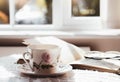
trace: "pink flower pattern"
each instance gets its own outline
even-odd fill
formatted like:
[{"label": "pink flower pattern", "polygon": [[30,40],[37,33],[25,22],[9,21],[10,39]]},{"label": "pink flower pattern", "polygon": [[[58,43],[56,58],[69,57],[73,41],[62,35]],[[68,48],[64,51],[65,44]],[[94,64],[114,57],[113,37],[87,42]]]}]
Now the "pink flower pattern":
[{"label": "pink flower pattern", "polygon": [[49,63],[51,58],[50,59],[50,55],[46,52],[42,54],[42,60],[47,63]]}]

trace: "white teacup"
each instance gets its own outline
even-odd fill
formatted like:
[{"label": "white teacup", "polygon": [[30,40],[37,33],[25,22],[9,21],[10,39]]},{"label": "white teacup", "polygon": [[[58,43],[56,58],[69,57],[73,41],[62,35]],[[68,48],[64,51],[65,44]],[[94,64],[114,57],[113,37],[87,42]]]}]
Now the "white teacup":
[{"label": "white teacup", "polygon": [[[28,52],[30,51],[24,53],[23,56],[24,59],[27,64],[31,69],[33,71],[36,73],[47,74],[55,73],[57,70],[59,63],[60,54],[61,50],[60,47],[59,47],[55,45],[46,44],[42,45],[31,45],[27,47],[29,48],[31,52]],[[29,60],[31,61],[29,63],[27,60],[26,55],[29,55],[30,56]]]}]

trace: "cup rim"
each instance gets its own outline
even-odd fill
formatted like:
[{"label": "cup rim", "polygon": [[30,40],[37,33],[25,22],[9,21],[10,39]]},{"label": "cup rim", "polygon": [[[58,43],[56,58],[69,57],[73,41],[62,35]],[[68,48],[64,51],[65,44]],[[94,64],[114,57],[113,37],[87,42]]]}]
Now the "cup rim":
[{"label": "cup rim", "polygon": [[32,44],[34,45],[30,45],[27,47],[31,49],[42,50],[47,50],[45,49],[49,50],[59,48],[59,46],[58,45],[50,44],[34,44],[36,45]]}]

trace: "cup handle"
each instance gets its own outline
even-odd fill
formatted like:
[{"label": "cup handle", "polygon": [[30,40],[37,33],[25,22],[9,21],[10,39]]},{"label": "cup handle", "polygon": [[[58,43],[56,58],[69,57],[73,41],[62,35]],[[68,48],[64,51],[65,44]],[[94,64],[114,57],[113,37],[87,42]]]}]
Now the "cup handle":
[{"label": "cup handle", "polygon": [[30,52],[27,52],[23,53],[23,58],[26,63],[30,68],[33,72],[33,69],[29,62],[27,61],[26,56],[26,55],[30,55],[31,57],[31,53]]}]

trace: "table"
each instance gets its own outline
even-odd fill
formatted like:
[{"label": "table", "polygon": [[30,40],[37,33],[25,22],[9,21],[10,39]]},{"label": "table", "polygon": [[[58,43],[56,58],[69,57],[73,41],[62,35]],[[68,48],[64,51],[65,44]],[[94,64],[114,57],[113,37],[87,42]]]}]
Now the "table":
[{"label": "table", "polygon": [[87,81],[92,82],[120,82],[120,76],[116,74],[103,72],[94,71],[82,70],[77,70],[79,69],[73,70],[61,76],[55,77],[39,77],[27,76],[19,72],[17,69],[18,64],[16,64],[17,60],[22,57],[22,52],[24,52],[26,48],[24,47],[1,47],[0,50],[1,54],[0,55],[1,55],[0,60],[0,82],[89,82]]}]

